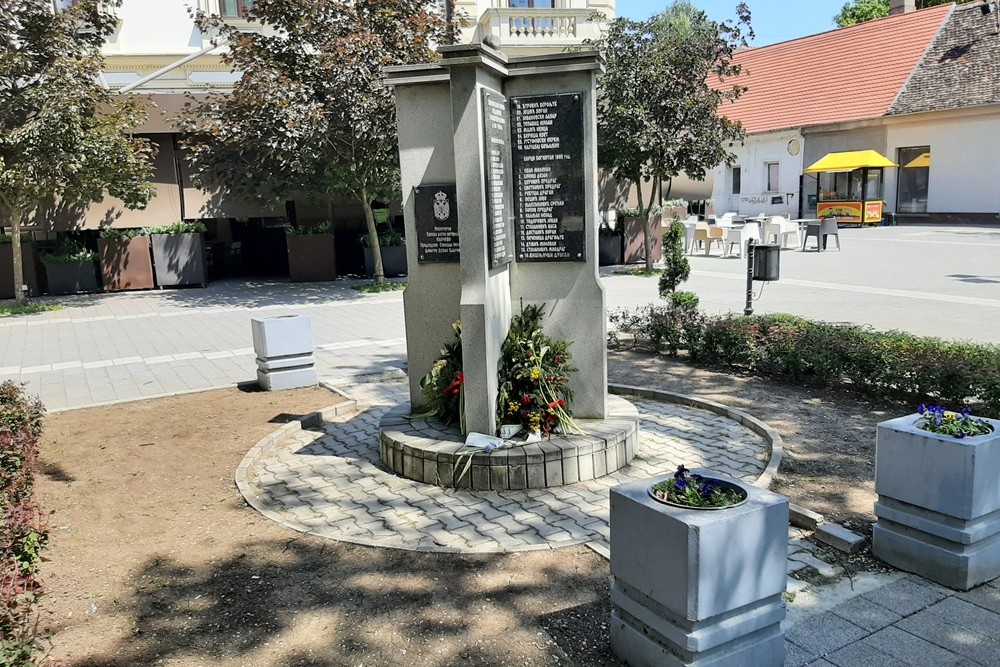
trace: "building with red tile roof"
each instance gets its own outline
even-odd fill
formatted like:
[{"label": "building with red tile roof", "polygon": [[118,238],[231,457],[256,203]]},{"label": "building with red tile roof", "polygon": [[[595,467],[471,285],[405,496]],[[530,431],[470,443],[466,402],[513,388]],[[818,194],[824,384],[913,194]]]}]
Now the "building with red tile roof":
[{"label": "building with red tile roof", "polygon": [[[740,53],[733,59],[745,69],[738,80],[749,89],[740,99],[719,111],[745,125],[749,138],[733,149],[740,163],[731,169],[721,165],[715,171],[714,208],[751,213],[810,215],[815,209],[808,196],[816,192],[815,176],[802,176],[803,168],[834,151],[875,150],[901,165],[885,171],[883,194],[888,210],[909,214],[972,214],[994,220],[1000,208],[1000,188],[995,185],[995,174],[1000,173],[1000,29],[997,22],[998,9],[984,14],[982,3],[950,4],[914,11]],[[930,155],[914,164],[917,156]]]},{"label": "building with red tile roof", "polygon": [[948,4],[886,18],[759,48],[749,49],[736,54],[733,61],[744,69],[735,82],[747,87],[747,92],[735,102],[722,108],[721,113],[732,119],[741,121],[749,134],[881,117],[888,111],[919,62],[944,24],[954,5]]}]

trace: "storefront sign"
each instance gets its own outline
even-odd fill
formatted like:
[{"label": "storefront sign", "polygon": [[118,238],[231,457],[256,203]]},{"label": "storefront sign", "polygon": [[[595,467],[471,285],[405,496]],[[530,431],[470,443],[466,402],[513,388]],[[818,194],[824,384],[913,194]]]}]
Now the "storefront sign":
[{"label": "storefront sign", "polygon": [[876,202],[866,202],[865,209],[865,223],[880,223],[883,217],[883,203],[880,201]]},{"label": "storefront sign", "polygon": [[842,222],[862,222],[862,202],[834,201],[832,202],[819,202],[817,208],[817,217],[822,218],[833,216]]}]

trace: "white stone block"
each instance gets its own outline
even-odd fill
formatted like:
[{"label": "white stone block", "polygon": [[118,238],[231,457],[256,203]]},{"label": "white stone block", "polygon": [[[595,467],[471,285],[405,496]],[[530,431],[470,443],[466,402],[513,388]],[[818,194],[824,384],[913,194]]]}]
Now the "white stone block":
[{"label": "white stone block", "polygon": [[785,591],[788,518],[787,498],[705,470],[695,472],[739,484],[749,492],[746,504],[720,510],[681,509],[660,503],[649,496],[649,486],[667,478],[649,479],[623,485],[611,490],[612,616],[611,644],[616,654],[634,667],[641,665],[691,665],[780,667],[784,662],[784,643],[780,624],[786,612],[780,594]]},{"label": "white stone block", "polygon": [[875,487],[878,498],[875,508],[878,521],[873,531],[873,554],[887,563],[952,588],[966,590],[1000,575],[1000,462],[1000,421],[987,419],[994,429],[991,434],[961,439],[929,433],[914,426],[920,415],[913,414],[881,423],[877,426]]},{"label": "white stone block", "polygon": [[269,359],[297,355],[312,355],[314,350],[313,340],[311,330],[311,318],[303,315],[290,315],[284,316],[251,319],[253,347],[258,359]]},{"label": "white stone block", "polygon": [[299,368],[266,372],[258,370],[257,375],[259,386],[268,391],[283,390],[315,386],[317,382],[317,376],[315,368],[311,367]]}]

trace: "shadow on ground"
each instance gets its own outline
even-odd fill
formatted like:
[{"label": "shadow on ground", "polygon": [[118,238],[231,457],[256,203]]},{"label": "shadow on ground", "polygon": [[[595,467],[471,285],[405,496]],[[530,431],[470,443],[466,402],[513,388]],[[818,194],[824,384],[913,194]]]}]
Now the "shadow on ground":
[{"label": "shadow on ground", "polygon": [[187,308],[229,308],[294,307],[309,303],[356,302],[384,296],[379,294],[367,295],[351,288],[365,281],[358,280],[311,283],[291,283],[285,280],[225,279],[209,283],[207,287],[176,287],[140,292],[128,292],[112,294],[99,293],[57,297],[41,297],[38,302],[52,300],[76,308],[86,308],[100,305],[110,299],[154,298],[164,306]]},{"label": "shadow on ground", "polygon": [[[185,567],[167,558],[148,559],[134,575],[135,593],[131,600],[119,600],[119,614],[133,619],[132,632],[108,653],[72,663],[76,667],[118,667],[159,664],[188,659],[207,664],[343,666],[372,665],[619,665],[607,645],[607,571],[598,557],[584,550],[564,550],[564,557],[539,568],[527,563],[540,557],[527,555],[452,556],[409,553],[319,542],[308,537],[245,543],[245,549],[204,567]],[[604,636],[594,636],[594,628],[599,626]]]}]

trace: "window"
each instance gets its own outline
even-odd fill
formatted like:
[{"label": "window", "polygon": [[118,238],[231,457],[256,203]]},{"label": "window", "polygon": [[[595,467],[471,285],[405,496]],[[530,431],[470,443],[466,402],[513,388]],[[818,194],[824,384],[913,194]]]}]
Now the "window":
[{"label": "window", "polygon": [[732,185],[731,194],[741,194],[741,168],[739,165],[731,167],[731,179]]},{"label": "window", "polygon": [[549,9],[554,9],[554,0],[509,0],[509,6],[512,8],[526,8]]},{"label": "window", "polygon": [[219,0],[220,13],[222,17],[241,18],[246,17],[248,9],[252,6],[253,0]]},{"label": "window", "polygon": [[780,183],[779,182],[779,162],[765,162],[766,182],[766,192],[779,192]]},{"label": "window", "polygon": [[899,166],[897,173],[897,200],[896,211],[900,213],[926,213],[929,188],[929,181],[931,161],[931,146],[916,146],[899,148],[897,154],[897,162]]}]

